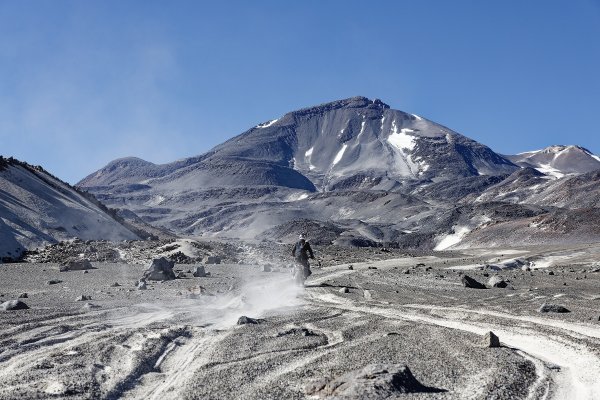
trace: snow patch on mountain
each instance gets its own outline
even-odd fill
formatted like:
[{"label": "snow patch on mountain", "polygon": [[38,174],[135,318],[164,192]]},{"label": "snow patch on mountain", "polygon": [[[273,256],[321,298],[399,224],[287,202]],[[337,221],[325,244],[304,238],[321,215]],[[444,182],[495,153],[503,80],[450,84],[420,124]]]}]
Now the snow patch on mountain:
[{"label": "snow patch on mountain", "polygon": [[277,122],[279,121],[279,119],[275,119],[258,125],[255,127],[261,129],[261,128],[265,128],[269,127],[273,125]]},{"label": "snow patch on mountain", "polygon": [[347,144],[343,144],[341,148],[336,155],[333,161],[332,162],[332,166],[335,166],[342,158],[346,150],[347,146]]}]

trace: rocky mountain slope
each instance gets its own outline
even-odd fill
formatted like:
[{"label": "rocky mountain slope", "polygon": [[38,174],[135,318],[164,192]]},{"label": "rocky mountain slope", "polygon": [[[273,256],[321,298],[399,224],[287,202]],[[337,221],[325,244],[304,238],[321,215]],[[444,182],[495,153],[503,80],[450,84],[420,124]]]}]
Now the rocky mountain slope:
[{"label": "rocky mountain slope", "polygon": [[[380,100],[356,97],[291,112],[279,118],[259,124],[202,155],[159,166],[133,157],[116,160],[80,181],[78,186],[89,191],[110,206],[133,211],[147,222],[185,235],[274,240],[288,240],[294,226],[311,226],[312,233],[338,244],[370,245],[375,244],[435,248],[455,245],[468,236],[487,227],[489,216],[501,209],[507,213],[503,218],[507,220],[533,217],[521,211],[530,205],[541,213],[548,213],[557,208],[597,207],[598,187],[594,170],[600,165],[597,156],[578,146],[556,146],[515,156],[501,156],[487,147],[444,126],[415,115],[392,109]],[[477,204],[476,211],[469,211],[468,221],[456,221],[448,217],[470,204]]]},{"label": "rocky mountain slope", "polygon": [[90,195],[79,191],[49,174],[40,167],[35,167],[11,158],[0,157],[0,257],[4,259],[18,258],[25,249],[72,238],[89,239],[106,239],[115,240],[138,239],[144,236],[142,232],[126,225],[125,221],[117,217]]}]

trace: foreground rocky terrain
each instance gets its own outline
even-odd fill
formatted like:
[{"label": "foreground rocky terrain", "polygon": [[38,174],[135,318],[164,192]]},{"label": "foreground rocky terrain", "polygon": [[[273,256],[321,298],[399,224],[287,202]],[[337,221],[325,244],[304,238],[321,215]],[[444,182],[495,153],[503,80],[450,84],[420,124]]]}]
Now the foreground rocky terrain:
[{"label": "foreground rocky terrain", "polygon": [[[67,398],[221,399],[344,398],[534,399],[553,398],[594,399],[600,397],[600,247],[596,245],[544,246],[454,251],[413,254],[377,249],[348,249],[314,245],[322,268],[315,267],[304,289],[292,284],[284,251],[287,246],[237,244],[226,247],[204,243],[204,256],[221,254],[222,264],[202,264],[209,276],[195,277],[191,273],[200,263],[174,264],[178,279],[162,282],[147,281],[147,290],[138,290],[138,281],[150,262],[121,260],[113,262],[92,261],[93,269],[58,272],[63,262],[6,264],[0,268],[0,302],[19,299],[30,308],[0,312],[0,399]],[[126,243],[116,246],[121,252],[140,255],[145,245]],[[485,285],[486,289],[465,288],[466,277]],[[57,246],[40,253],[48,256],[59,251]],[[487,336],[489,330],[499,337],[499,344]],[[72,247],[103,245],[83,242]],[[174,245],[160,242],[157,247]]]}]

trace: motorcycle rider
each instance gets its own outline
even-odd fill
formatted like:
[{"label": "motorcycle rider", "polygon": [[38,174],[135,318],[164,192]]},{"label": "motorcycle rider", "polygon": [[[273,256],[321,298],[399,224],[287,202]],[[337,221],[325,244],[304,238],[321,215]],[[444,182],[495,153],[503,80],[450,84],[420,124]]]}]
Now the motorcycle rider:
[{"label": "motorcycle rider", "polygon": [[306,240],[305,234],[300,234],[299,239],[294,245],[292,249],[292,256],[294,257],[298,267],[300,268],[302,275],[302,282],[312,274],[308,260],[309,258],[314,260],[314,254],[312,249],[310,245]]}]

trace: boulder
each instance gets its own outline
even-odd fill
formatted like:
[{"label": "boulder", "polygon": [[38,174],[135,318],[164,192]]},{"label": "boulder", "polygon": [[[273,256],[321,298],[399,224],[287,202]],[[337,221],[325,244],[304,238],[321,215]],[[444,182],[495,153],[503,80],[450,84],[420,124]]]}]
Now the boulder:
[{"label": "boulder", "polygon": [[207,264],[220,264],[221,262],[221,258],[218,256],[207,256],[206,258],[205,256],[204,263]]},{"label": "boulder", "polygon": [[23,302],[19,300],[10,300],[0,304],[0,310],[5,311],[21,310],[25,309],[29,309],[29,306],[28,306]]},{"label": "boulder", "polygon": [[151,264],[148,268],[143,275],[143,279],[146,280],[162,281],[173,280],[176,278],[175,274],[173,270],[174,262],[167,259],[167,258],[162,257],[153,260]]},{"label": "boulder", "polygon": [[64,265],[60,266],[60,272],[72,271],[81,270],[86,270],[93,269],[93,267],[89,259],[84,259],[80,260],[73,260],[69,261]]},{"label": "boulder", "polygon": [[194,271],[193,274],[194,277],[206,277],[207,275],[204,266],[200,265],[201,266],[197,266]]},{"label": "boulder", "polygon": [[472,278],[466,275],[462,276],[461,281],[466,288],[481,289],[486,289],[486,286]]},{"label": "boulder", "polygon": [[146,281],[142,279],[138,282],[137,287],[138,290],[147,290],[147,285]]},{"label": "boulder", "polygon": [[348,399],[386,399],[397,398],[401,393],[443,392],[444,390],[424,386],[414,377],[408,366],[399,364],[370,364],[361,369],[350,372],[331,380],[322,379],[305,386],[305,392],[310,395]]},{"label": "boulder", "polygon": [[242,316],[238,318],[237,325],[256,324],[258,324],[262,322],[263,320],[251,318],[246,316]]},{"label": "boulder", "polygon": [[488,286],[498,288],[506,288],[508,285],[508,283],[498,276],[492,276],[488,281]]},{"label": "boulder", "polygon": [[498,336],[493,333],[493,332],[489,331],[484,335],[483,342],[483,346],[486,347],[495,348],[500,347],[500,342]]},{"label": "boulder", "polygon": [[538,312],[543,313],[547,313],[551,312],[556,313],[568,313],[571,311],[561,305],[544,303],[538,310]]}]

